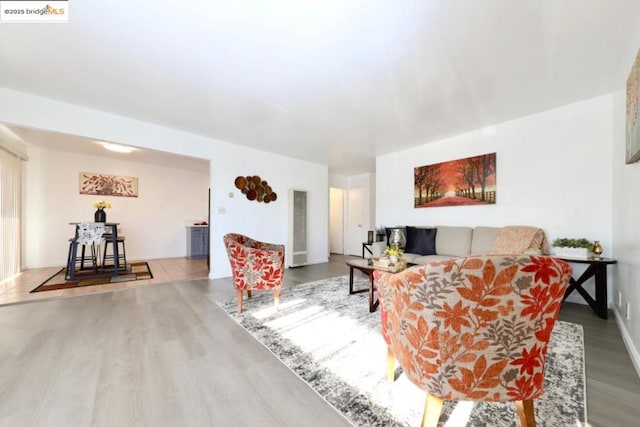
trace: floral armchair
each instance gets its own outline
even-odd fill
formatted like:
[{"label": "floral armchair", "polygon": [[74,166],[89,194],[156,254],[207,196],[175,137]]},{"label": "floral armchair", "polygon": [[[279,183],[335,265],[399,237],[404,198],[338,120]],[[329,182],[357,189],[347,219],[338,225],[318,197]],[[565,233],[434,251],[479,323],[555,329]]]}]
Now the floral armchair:
[{"label": "floral armchair", "polygon": [[228,233],[223,238],[231,266],[234,285],[237,291],[237,305],[238,313],[242,313],[243,291],[247,291],[247,297],[251,297],[252,290],[263,290],[274,289],[274,305],[278,308],[280,291],[284,276],[284,245],[267,243],[254,240],[242,234]]},{"label": "floral armchair", "polygon": [[535,426],[533,400],[542,394],[547,347],[571,274],[571,267],[560,259],[541,256],[472,256],[410,268],[396,275],[378,271],[374,273],[381,302],[384,335],[389,347],[389,364],[396,357],[404,372],[413,383],[427,392],[423,425],[437,425],[444,400],[515,401],[522,426]]}]

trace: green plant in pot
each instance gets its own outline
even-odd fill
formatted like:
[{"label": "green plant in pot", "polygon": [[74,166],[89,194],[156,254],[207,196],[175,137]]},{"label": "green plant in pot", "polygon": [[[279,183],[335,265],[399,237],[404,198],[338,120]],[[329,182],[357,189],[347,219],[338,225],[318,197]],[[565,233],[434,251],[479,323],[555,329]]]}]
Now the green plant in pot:
[{"label": "green plant in pot", "polygon": [[558,238],[553,241],[552,246],[555,247],[562,247],[581,248],[585,248],[589,249],[593,246],[592,242],[585,238],[574,239],[568,238]]},{"label": "green plant in pot", "polygon": [[555,249],[555,255],[560,256],[586,258],[593,247],[593,242],[585,238],[558,238],[553,241],[552,245]]}]

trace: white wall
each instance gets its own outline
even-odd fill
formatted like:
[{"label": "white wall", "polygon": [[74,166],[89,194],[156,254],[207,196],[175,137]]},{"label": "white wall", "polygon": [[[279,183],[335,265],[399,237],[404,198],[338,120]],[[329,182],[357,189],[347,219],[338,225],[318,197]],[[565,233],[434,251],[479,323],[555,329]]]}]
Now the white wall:
[{"label": "white wall", "polygon": [[[628,54],[621,62],[621,72],[618,79],[621,89],[613,94],[613,131],[614,149],[612,166],[613,170],[613,183],[612,187],[614,216],[613,224],[614,252],[618,261],[615,272],[613,308],[619,323],[622,334],[637,371],[640,376],[640,182],[640,162],[625,165],[626,129],[626,80],[640,46],[640,26],[628,47]],[[630,319],[626,318],[626,302],[630,304]],[[622,294],[622,304],[617,306],[617,294]]]},{"label": "white wall", "polygon": [[[534,225],[544,229],[550,241],[559,237],[581,237],[602,242],[605,256],[612,256],[612,206],[611,199],[612,177],[612,95],[606,95],[455,137],[432,143],[413,149],[382,156],[377,159],[377,221],[385,225],[466,225],[475,226]],[[497,152],[497,204],[490,206],[474,206],[413,208],[413,168],[492,152]],[[570,300],[585,303],[580,296],[571,294]],[[574,264],[574,269],[579,272],[585,268]],[[584,287],[592,292],[592,282]]]},{"label": "white wall", "polygon": [[[229,145],[218,151],[212,163],[212,225],[211,246],[213,255],[211,261],[213,277],[224,277],[232,275],[222,239],[227,232],[235,232],[248,235],[258,240],[276,243],[287,244],[288,223],[288,189],[307,190],[308,232],[308,264],[328,262],[329,189],[328,184],[328,170],[326,166],[275,155],[238,146]],[[235,178],[240,175],[258,175],[268,182],[278,196],[277,201],[267,204],[247,200],[234,185]]]},{"label": "white wall", "polygon": [[[68,222],[93,221],[94,209],[91,204],[98,199],[110,200],[112,208],[106,210],[108,222],[121,222],[121,231],[126,237],[127,257],[132,260],[186,256],[186,234],[185,221],[190,220],[207,220],[209,173],[62,152],[29,146],[30,161],[24,163],[25,171],[25,197],[23,210],[25,239],[22,253],[23,268],[33,268],[64,265],[68,247],[68,238],[73,236],[73,228]],[[89,172],[138,177],[139,197],[135,198],[79,195],[79,172]]]},{"label": "white wall", "polygon": [[[212,219],[210,240],[212,261],[210,278],[230,276],[230,269],[221,238],[227,232],[243,232],[256,238],[282,243],[287,242],[287,192],[290,187],[308,191],[309,223],[309,263],[325,262],[328,255],[328,171],[326,165],[301,161],[235,145],[226,142],[102,112],[83,107],[0,88],[0,123],[14,124],[76,135],[203,158],[211,160]],[[279,196],[278,201],[267,205],[243,200],[234,186],[234,178],[239,175],[259,175],[269,182]],[[235,191],[235,197],[229,198],[228,193]],[[224,208],[226,213],[220,213],[218,208]]]},{"label": "white wall", "polygon": [[[618,261],[615,269],[614,284],[611,290],[613,294],[612,307],[621,326],[621,330],[631,354],[637,371],[640,375],[640,226],[640,189],[638,185],[640,181],[640,163],[625,165],[625,126],[626,92],[621,91],[615,94],[614,121],[614,131],[615,147],[613,159],[614,164],[613,173],[613,206],[616,213],[613,222],[614,250],[615,256]],[[625,306],[628,301],[631,306],[631,319],[626,319],[626,310]],[[622,294],[622,305],[617,305],[618,292]]]}]

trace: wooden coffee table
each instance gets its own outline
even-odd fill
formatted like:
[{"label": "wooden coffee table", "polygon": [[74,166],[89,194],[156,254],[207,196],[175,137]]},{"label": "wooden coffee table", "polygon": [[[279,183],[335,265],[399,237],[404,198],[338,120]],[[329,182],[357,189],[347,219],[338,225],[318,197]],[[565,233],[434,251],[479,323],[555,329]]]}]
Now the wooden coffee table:
[{"label": "wooden coffee table", "polygon": [[[369,264],[369,259],[354,259],[346,262],[350,269],[349,276],[349,295],[358,293],[369,292],[369,311],[374,313],[379,305],[379,299],[374,297],[374,293],[376,290],[374,284],[374,277],[373,275],[376,270],[388,271],[384,269],[375,267],[373,264]],[[354,273],[354,268],[366,274],[369,279],[369,286],[365,289],[354,290],[354,283],[353,279]],[[394,272],[402,271],[401,269]]]}]

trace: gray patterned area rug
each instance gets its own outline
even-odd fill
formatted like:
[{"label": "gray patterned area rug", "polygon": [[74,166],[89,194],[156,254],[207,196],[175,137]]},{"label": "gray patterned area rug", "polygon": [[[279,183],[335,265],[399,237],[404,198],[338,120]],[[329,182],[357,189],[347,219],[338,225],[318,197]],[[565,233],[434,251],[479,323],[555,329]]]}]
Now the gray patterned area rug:
[{"label": "gray patterned area rug", "polygon": [[[236,300],[217,302],[229,315],[269,349],[356,426],[420,426],[426,394],[406,379],[398,367],[395,382],[386,381],[386,346],[380,332],[380,312],[368,313],[368,293],[348,295],[348,277],[344,276],[282,288],[279,312],[274,309],[273,292],[255,292],[253,297],[245,301],[242,314],[236,313]],[[554,328],[547,357],[547,369],[545,377],[545,394],[534,402],[538,426],[573,426],[586,425],[583,330],[580,325],[559,321]],[[519,426],[514,403],[445,402],[439,426]],[[361,288],[367,287],[366,278],[356,279]]]}]

